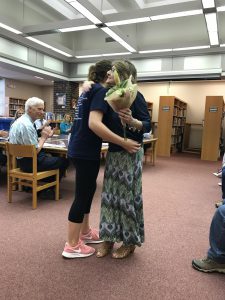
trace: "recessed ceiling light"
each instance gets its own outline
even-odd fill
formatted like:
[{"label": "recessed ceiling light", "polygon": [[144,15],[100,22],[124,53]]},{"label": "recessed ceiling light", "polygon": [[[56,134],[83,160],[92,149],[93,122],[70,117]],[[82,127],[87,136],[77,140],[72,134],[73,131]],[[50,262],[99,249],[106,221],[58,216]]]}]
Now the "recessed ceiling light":
[{"label": "recessed ceiling light", "polygon": [[60,32],[68,32],[79,31],[92,29],[96,29],[97,27],[96,25],[92,24],[93,25],[88,25],[73,27],[58,29]]},{"label": "recessed ceiling light", "polygon": [[30,36],[26,37],[28,39],[45,47],[50,49],[63,55],[68,57],[72,57],[72,55],[58,49],[49,45],[49,44],[43,42],[32,37],[28,37]]},{"label": "recessed ceiling light", "polygon": [[166,19],[181,17],[194,15],[203,14],[203,10],[201,9],[197,10],[195,10],[179,12],[175,13],[166,14],[153,16],[150,16],[150,18],[152,21]]},{"label": "recessed ceiling light", "polygon": [[155,50],[147,50],[139,51],[140,54],[151,53],[166,52],[172,51],[172,49],[159,49]]},{"label": "recessed ceiling light", "polygon": [[147,22],[151,21],[150,18],[151,17],[144,17],[142,18],[137,18],[125,20],[117,21],[109,22],[105,23],[106,25],[110,27],[115,26],[124,25],[138,23]]}]

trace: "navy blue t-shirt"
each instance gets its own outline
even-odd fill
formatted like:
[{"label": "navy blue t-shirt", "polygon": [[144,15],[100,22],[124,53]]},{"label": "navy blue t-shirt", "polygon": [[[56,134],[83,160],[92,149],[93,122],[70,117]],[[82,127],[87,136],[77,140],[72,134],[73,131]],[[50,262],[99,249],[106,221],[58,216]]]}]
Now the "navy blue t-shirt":
[{"label": "navy blue t-shirt", "polygon": [[[132,129],[129,129],[129,126],[126,126],[126,134],[127,138],[134,140],[140,143],[143,141],[143,133],[148,132],[150,132],[151,128],[151,122],[146,102],[143,95],[139,92],[138,92],[136,97],[133,103],[130,108],[131,109],[133,118],[137,119],[141,121],[142,121],[143,126],[142,130],[138,131],[138,130],[133,131]],[[123,127],[117,113],[113,111],[111,107],[108,104],[108,110],[106,114],[104,116],[103,120],[105,124],[110,130],[119,135],[123,137]],[[109,143],[109,151],[111,152],[115,152],[124,150],[123,148],[115,144],[111,143]]]},{"label": "navy blue t-shirt", "polygon": [[73,158],[96,160],[100,159],[100,154],[102,142],[102,139],[99,137],[90,129],[88,124],[90,111],[98,110],[103,112],[103,115],[107,110],[107,102],[104,100],[107,89],[106,89],[97,83],[92,86],[90,91],[82,93],[79,98],[77,104],[74,121],[71,134],[70,141],[68,147],[68,157]]}]

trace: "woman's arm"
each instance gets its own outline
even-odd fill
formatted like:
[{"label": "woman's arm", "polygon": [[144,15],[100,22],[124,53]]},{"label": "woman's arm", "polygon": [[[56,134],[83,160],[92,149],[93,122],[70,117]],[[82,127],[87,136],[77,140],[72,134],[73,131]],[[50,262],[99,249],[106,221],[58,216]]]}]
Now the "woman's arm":
[{"label": "woman's arm", "polygon": [[127,152],[131,153],[135,153],[136,152],[140,149],[141,145],[137,142],[133,140],[130,139],[124,140],[124,138],[114,133],[109,129],[102,123],[103,113],[100,111],[92,111],[90,112],[89,121],[89,127],[93,132],[104,140],[120,146],[124,148]]}]

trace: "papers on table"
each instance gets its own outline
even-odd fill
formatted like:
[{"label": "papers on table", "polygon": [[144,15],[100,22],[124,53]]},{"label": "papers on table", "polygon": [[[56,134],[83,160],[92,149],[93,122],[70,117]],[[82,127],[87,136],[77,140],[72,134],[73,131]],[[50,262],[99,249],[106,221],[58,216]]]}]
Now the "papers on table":
[{"label": "papers on table", "polygon": [[62,141],[55,141],[51,143],[46,142],[44,143],[44,147],[59,148],[66,148],[66,146],[64,142]]},{"label": "papers on table", "polygon": [[109,143],[104,143],[106,142],[102,143],[102,147],[108,147],[109,145]]}]

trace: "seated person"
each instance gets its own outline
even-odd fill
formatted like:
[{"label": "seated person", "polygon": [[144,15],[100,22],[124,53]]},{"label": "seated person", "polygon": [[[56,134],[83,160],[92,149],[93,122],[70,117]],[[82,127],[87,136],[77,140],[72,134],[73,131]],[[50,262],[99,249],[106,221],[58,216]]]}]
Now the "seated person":
[{"label": "seated person", "polygon": [[[44,110],[44,100],[34,97],[27,99],[25,106],[25,114],[15,121],[10,131],[9,135],[9,139],[10,143],[15,144],[33,144],[37,149],[37,171],[45,171],[55,169],[59,169],[59,175],[61,179],[65,172],[69,164],[67,158],[61,157],[49,157],[42,149],[45,142],[47,138],[53,136],[53,131],[50,126],[46,126],[42,129],[40,138],[38,139],[37,131],[34,126],[35,120],[39,119],[43,116]],[[27,172],[32,172],[32,158],[18,158],[19,165],[22,171]],[[52,194],[46,190],[41,193],[45,193]],[[54,198],[53,194],[52,196],[48,198]]]},{"label": "seated person", "polygon": [[[3,152],[1,148],[0,150],[0,164],[1,166],[5,166],[7,161],[7,157]],[[9,137],[8,136],[8,132],[3,130],[0,130],[0,137],[5,138]]]},{"label": "seated person", "polygon": [[21,116],[24,114],[24,109],[22,108],[20,108],[16,110],[15,115],[13,120],[11,121],[10,126],[11,127],[14,122]]},{"label": "seated person", "polygon": [[217,272],[220,273],[225,273],[225,233],[224,235],[225,229],[225,205],[222,205],[217,209],[211,222],[209,238],[210,246],[209,250],[208,250],[206,258],[200,259],[195,259],[192,261],[192,265],[196,270],[207,273]]},{"label": "seated person", "polygon": [[36,128],[38,136],[39,137],[41,136],[41,132],[42,130],[45,126],[49,126],[51,122],[51,120],[48,120],[48,122],[45,118],[44,120],[44,112],[43,115],[41,118],[34,121],[34,127]]},{"label": "seated person", "polygon": [[60,124],[60,133],[63,134],[69,134],[71,132],[72,124],[72,116],[71,118],[70,114],[65,114],[64,117],[63,121]]},{"label": "seated person", "polygon": [[221,180],[222,196],[222,200],[216,203],[215,205],[217,208],[222,205],[225,204],[225,154],[224,154],[222,163],[221,176]]}]

